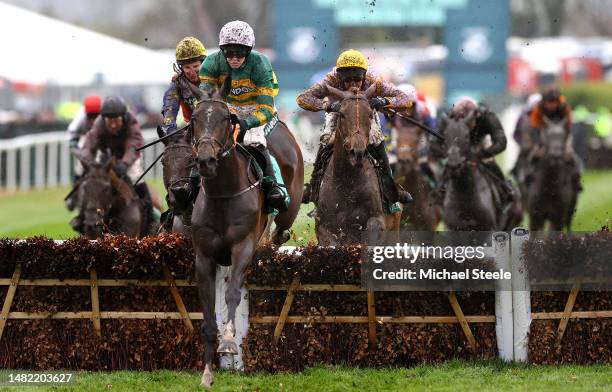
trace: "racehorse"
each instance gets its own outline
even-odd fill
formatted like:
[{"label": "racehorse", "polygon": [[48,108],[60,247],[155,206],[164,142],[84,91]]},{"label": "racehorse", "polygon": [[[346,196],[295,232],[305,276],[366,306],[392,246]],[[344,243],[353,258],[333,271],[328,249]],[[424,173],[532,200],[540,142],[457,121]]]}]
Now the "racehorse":
[{"label": "racehorse", "polygon": [[[235,333],[234,320],[236,309],[240,302],[240,290],[244,283],[246,269],[251,262],[258,244],[265,239],[269,218],[265,204],[265,199],[253,166],[253,159],[237,150],[245,147],[236,146],[233,134],[232,115],[227,104],[222,98],[224,88],[214,97],[206,96],[198,90],[193,90],[199,103],[191,118],[193,144],[196,155],[195,159],[202,177],[201,189],[196,200],[192,216],[192,236],[196,258],[195,268],[203,314],[202,332],[205,342],[205,368],[202,378],[202,385],[209,387],[213,383],[212,364],[214,346],[217,341],[217,327],[214,310],[216,269],[217,265],[231,265],[231,272],[225,297],[228,310],[228,317],[217,352],[234,355],[239,351],[234,337]],[[291,138],[284,146],[293,145],[292,156],[279,156],[279,161],[284,161],[286,169],[291,159],[300,159],[293,178],[284,178],[292,202],[301,200],[301,192],[291,194],[294,189],[303,188],[303,166],[298,144]],[[290,218],[279,221],[277,216],[277,232],[274,237],[279,241],[288,227],[281,226],[283,222],[293,223]],[[281,131],[278,136],[288,134]]]},{"label": "racehorse", "polygon": [[434,203],[432,188],[429,184],[420,162],[420,151],[422,147],[422,142],[425,137],[423,129],[411,124],[398,116],[395,121],[397,156],[398,160],[396,164],[395,177],[400,185],[410,193],[414,199],[410,207],[403,210],[401,223],[402,229],[420,231],[435,231],[440,221],[440,208]]},{"label": "racehorse", "polygon": [[477,231],[510,230],[521,221],[521,210],[519,202],[515,200],[506,212],[502,211],[501,204],[501,196],[499,190],[494,186],[492,181],[499,181],[484,170],[489,170],[473,156],[470,143],[470,130],[469,125],[472,121],[476,112],[472,111],[463,119],[453,119],[443,114],[443,120],[447,124],[444,130],[445,142],[445,153],[447,160],[444,178],[442,180],[446,189],[445,195],[442,206],[442,218],[448,228],[453,231]]},{"label": "racehorse", "polygon": [[369,106],[368,99],[375,94],[375,84],[362,93],[357,91],[343,91],[327,85],[328,98],[334,98],[340,101],[340,105],[331,159],[322,178],[316,210],[315,227],[319,245],[325,246],[343,244],[347,242],[363,242],[362,235],[363,231],[399,231],[399,213],[385,217],[381,192],[375,166],[370,157],[367,149],[371,124],[376,112]]},{"label": "racehorse", "polygon": [[530,220],[530,229],[534,231],[541,230],[548,220],[553,231],[570,230],[578,195],[577,185],[572,177],[577,170],[575,156],[566,154],[565,150],[566,136],[566,120],[556,123],[544,117],[545,126],[540,133],[540,139],[541,147],[537,148],[531,158],[532,169],[531,174],[527,179],[527,208]]},{"label": "racehorse", "polygon": [[82,162],[86,173],[78,189],[83,217],[83,234],[90,239],[94,239],[100,236],[105,232],[122,233],[131,236],[143,236],[155,233],[157,229],[157,223],[153,221],[149,212],[145,211],[137,194],[131,185],[114,172],[115,159],[110,159],[104,164]]},{"label": "racehorse", "polygon": [[[184,204],[184,209],[183,214],[179,216],[175,215],[169,217],[170,221],[168,227],[162,228],[175,232],[182,233],[188,236],[191,236],[191,217],[193,206],[188,200],[175,200],[175,193],[169,190],[186,186],[191,180],[191,170],[196,164],[192,152],[193,148],[191,142],[191,132],[188,130],[169,137],[162,140],[165,146],[161,160],[163,168],[163,179],[164,185],[167,191],[167,202],[170,211],[174,211],[175,204],[180,203]],[[166,136],[161,128],[158,128],[158,136],[161,138]]]}]

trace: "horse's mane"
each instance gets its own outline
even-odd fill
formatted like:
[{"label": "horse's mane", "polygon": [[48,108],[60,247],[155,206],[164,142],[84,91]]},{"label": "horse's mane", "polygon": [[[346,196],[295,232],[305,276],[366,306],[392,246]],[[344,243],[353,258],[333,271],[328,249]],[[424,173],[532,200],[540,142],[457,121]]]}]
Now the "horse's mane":
[{"label": "horse's mane", "polygon": [[135,191],[132,186],[118,176],[113,170],[109,170],[109,177],[113,188],[116,189],[120,197],[126,202],[131,200],[135,198]]}]

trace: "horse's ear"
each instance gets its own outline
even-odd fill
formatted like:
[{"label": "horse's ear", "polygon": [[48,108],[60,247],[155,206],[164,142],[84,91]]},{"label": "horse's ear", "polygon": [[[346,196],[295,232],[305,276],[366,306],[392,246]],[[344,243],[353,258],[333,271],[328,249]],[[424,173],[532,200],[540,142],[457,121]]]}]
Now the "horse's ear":
[{"label": "horse's ear", "polygon": [[[160,139],[166,136],[166,134],[162,128],[158,125],[156,130],[157,132],[158,138],[160,138]],[[165,139],[161,141],[165,146],[168,142],[167,139]]]},{"label": "horse's ear", "polygon": [[117,158],[113,157],[107,161],[104,166],[104,170],[108,172],[112,170],[116,164],[116,159]]},{"label": "horse's ear", "polygon": [[329,85],[330,84],[325,84],[327,92],[327,96],[335,97],[339,100],[341,100],[345,98],[347,94],[343,91]]},{"label": "horse's ear", "polygon": [[373,83],[365,92],[365,97],[369,99],[370,98],[374,96],[376,92],[376,83]]},{"label": "horse's ear", "polygon": [[227,78],[226,80],[220,87],[217,91],[215,95],[215,97],[225,101],[229,92],[229,84]]},{"label": "horse's ear", "polygon": [[200,101],[203,99],[204,99],[204,94],[200,88],[192,83],[188,82],[184,83],[184,84],[192,93],[196,98],[199,102]]},{"label": "horse's ear", "polygon": [[473,109],[469,111],[468,115],[464,118],[463,122],[468,125],[473,121],[476,115],[476,111],[477,110]]}]

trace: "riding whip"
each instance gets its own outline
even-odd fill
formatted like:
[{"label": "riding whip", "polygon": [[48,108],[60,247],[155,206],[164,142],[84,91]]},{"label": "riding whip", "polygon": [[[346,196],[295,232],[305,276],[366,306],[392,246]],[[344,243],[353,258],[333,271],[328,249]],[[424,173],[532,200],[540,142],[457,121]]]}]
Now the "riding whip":
[{"label": "riding whip", "polygon": [[140,151],[146,148],[156,144],[179,133],[185,130],[189,127],[190,124],[186,124],[186,125],[170,133],[166,134],[166,135],[143,146],[136,149],[136,151]]},{"label": "riding whip", "polygon": [[419,127],[443,141],[444,141],[444,137],[436,130],[410,117],[401,114],[392,109],[384,109],[384,111],[388,111],[391,115],[396,115]]},{"label": "riding whip", "polygon": [[134,183],[134,185],[138,184],[141,179],[147,174],[160,159],[163,155],[163,151],[149,166],[139,177]]}]

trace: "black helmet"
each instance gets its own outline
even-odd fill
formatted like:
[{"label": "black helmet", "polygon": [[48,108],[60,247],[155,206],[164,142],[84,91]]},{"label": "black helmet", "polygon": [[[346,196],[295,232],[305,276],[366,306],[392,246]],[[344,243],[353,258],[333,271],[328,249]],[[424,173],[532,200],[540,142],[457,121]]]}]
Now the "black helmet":
[{"label": "black helmet", "polygon": [[125,103],[121,98],[114,96],[109,96],[104,99],[102,104],[101,111],[101,115],[104,117],[113,117],[122,116],[127,113],[127,107]]}]

